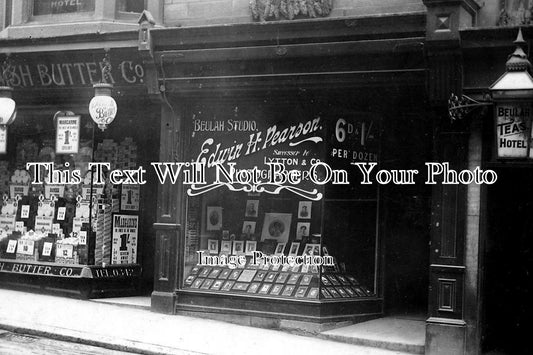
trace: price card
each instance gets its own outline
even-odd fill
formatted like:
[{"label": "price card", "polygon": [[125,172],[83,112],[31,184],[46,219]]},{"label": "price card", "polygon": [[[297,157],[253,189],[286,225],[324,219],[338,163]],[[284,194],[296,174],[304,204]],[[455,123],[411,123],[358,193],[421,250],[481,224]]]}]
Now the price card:
[{"label": "price card", "polygon": [[52,226],[52,233],[55,234],[60,234],[60,231],[61,227],[59,223],[53,223]]},{"label": "price card", "polygon": [[57,215],[57,219],[58,221],[62,221],[65,220],[66,211],[66,207],[59,207],[58,210]]},{"label": "price card", "polygon": [[34,241],[32,240],[25,240],[21,239],[20,241],[19,239],[19,246],[17,252],[19,254],[30,255],[30,256],[34,254]]},{"label": "price card", "polygon": [[80,231],[79,234],[79,244],[82,245],[87,245],[87,231]]},{"label": "price card", "polygon": [[56,244],[56,257],[71,258],[72,258],[73,254],[73,245],[67,244]]},{"label": "price card", "polygon": [[79,148],[80,128],[80,116],[65,116],[61,117],[57,117],[56,132],[56,154],[67,154],[78,153]]},{"label": "price card", "polygon": [[20,221],[16,221],[15,224],[15,231],[17,231],[23,233],[24,231],[24,222]]},{"label": "price card", "polygon": [[30,212],[30,206],[28,205],[22,205],[21,208],[21,218],[24,219],[25,219],[29,218]]},{"label": "price card", "polygon": [[17,240],[15,240],[11,239],[10,241],[9,239],[8,245],[6,249],[6,253],[10,253],[11,254],[15,253],[16,248],[17,244]]},{"label": "price card", "polygon": [[43,248],[42,255],[45,256],[51,256],[52,246],[53,248],[53,243],[51,242],[44,242],[43,244]]}]

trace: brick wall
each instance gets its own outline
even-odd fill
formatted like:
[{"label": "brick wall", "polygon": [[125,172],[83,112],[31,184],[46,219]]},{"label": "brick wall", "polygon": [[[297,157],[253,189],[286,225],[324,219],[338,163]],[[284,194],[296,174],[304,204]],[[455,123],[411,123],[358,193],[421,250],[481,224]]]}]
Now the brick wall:
[{"label": "brick wall", "polygon": [[[249,0],[165,0],[164,17],[166,26],[192,26],[199,25],[252,22],[252,17],[249,8]],[[358,16],[412,12],[425,11],[425,7],[421,0],[333,0],[333,10],[329,17]]]}]

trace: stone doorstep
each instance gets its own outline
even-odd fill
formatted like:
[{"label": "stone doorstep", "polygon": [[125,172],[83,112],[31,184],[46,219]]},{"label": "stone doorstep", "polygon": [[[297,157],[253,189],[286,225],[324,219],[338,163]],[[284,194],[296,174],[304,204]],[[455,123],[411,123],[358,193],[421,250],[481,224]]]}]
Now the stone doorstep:
[{"label": "stone doorstep", "polygon": [[410,320],[386,317],[352,325],[323,332],[317,336],[323,339],[333,340],[350,344],[403,352],[411,354],[425,354],[425,321],[419,320]]}]

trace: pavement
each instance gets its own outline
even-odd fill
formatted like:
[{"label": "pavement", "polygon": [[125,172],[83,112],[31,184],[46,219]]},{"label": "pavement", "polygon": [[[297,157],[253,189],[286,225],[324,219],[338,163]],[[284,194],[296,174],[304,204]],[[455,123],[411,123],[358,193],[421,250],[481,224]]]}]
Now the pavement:
[{"label": "pavement", "polygon": [[[146,354],[212,354],[221,355],[238,353],[260,355],[283,354],[300,355],[324,354],[399,355],[413,353],[412,349],[389,350],[360,345],[350,344],[350,332],[360,337],[365,334],[364,327],[357,329],[356,325],[328,331],[312,337],[292,334],[281,331],[243,326],[219,321],[176,315],[167,315],[152,312],[146,308],[146,299],[135,301],[133,307],[127,306],[127,302],[116,304],[109,301],[98,302],[0,289],[0,329],[22,334],[28,334],[75,343],[95,346],[113,350]],[[423,341],[418,331],[415,336],[396,324],[408,339],[418,339],[417,344]],[[385,335],[401,342],[403,340],[385,330]],[[375,329],[372,333],[383,331],[378,324],[370,323]],[[414,353],[418,352],[419,348],[414,348]]]}]

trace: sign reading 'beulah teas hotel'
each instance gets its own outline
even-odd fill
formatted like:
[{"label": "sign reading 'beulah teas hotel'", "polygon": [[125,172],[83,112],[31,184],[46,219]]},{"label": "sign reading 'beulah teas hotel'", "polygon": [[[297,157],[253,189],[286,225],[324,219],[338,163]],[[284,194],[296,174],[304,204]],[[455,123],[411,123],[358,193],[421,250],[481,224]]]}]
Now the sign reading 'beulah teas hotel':
[{"label": "sign reading 'beulah teas hotel'", "polygon": [[496,138],[497,154],[498,158],[522,158],[533,157],[533,153],[530,151],[529,142],[531,139],[531,128],[532,108],[530,103],[515,103],[511,104],[499,104],[495,107],[496,113]]}]

